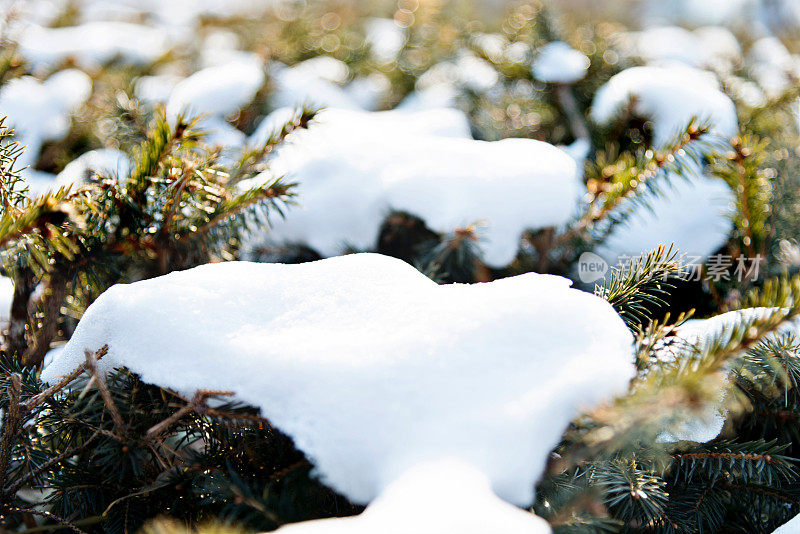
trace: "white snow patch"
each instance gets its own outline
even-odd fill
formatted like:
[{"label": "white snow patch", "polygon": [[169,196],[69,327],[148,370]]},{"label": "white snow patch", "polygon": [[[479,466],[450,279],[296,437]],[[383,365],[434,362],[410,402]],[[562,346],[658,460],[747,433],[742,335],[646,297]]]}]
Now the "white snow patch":
[{"label": "white snow patch", "polygon": [[728,137],[734,136],[739,125],[734,104],[719,88],[719,84],[713,74],[680,65],[668,67],[646,66],[628,68],[613,77],[595,93],[590,116],[597,123],[603,125],[611,124],[633,101],[633,111],[637,114],[652,120],[654,129],[654,144],[658,147],[665,147],[675,135],[682,131],[693,117],[711,121],[713,133]]},{"label": "white snow patch", "polygon": [[795,84],[800,75],[800,60],[791,54],[782,42],[777,37],[765,37],[758,40],[753,44],[748,53],[748,60],[752,76],[764,90],[767,95],[773,98],[778,96]]},{"label": "white snow patch", "polygon": [[617,265],[629,258],[636,257],[659,246],[673,243],[679,252],[698,265],[725,244],[733,227],[730,215],[735,197],[725,182],[718,178],[705,175],[698,170],[693,173],[688,181],[682,177],[670,173],[654,178],[666,184],[661,195],[649,200],[649,207],[637,206],[630,218],[615,228],[597,252],[611,264]]},{"label": "white snow patch", "polygon": [[234,113],[251,101],[264,83],[265,77],[263,66],[257,61],[237,61],[227,64],[205,68],[196,72],[177,84],[171,94],[166,108],[168,116],[173,120],[181,113],[188,113],[190,117],[201,115],[223,117]]},{"label": "white snow patch", "polygon": [[0,276],[0,331],[6,330],[10,317],[10,309],[13,301],[14,285],[12,279],[4,276]]},{"label": "white snow patch", "polygon": [[134,94],[138,100],[146,104],[153,104],[166,103],[169,99],[174,89],[184,78],[173,74],[163,74],[159,75],[143,76],[137,79],[134,85]]},{"label": "white snow patch", "polygon": [[130,174],[131,164],[129,155],[117,149],[99,149],[86,152],[65,166],[63,170],[58,174],[54,185],[58,187],[74,184],[78,185],[88,183],[98,175],[126,180]]},{"label": "white snow patch", "polygon": [[340,518],[312,521],[286,526],[276,531],[281,534],[485,534],[549,534],[551,530],[547,522],[527,511],[521,510],[498,499],[491,491],[490,482],[484,474],[468,465],[463,465],[456,462],[443,462],[436,464],[421,465],[413,468],[387,487],[385,491],[359,516],[351,518]]},{"label": "white snow patch", "polygon": [[345,92],[341,86],[322,76],[331,73],[319,72],[318,65],[309,67],[301,63],[291,68],[275,63],[271,69],[271,80],[274,85],[274,90],[271,96],[271,103],[275,108],[309,106],[357,110],[361,108],[355,100]]},{"label": "white snow patch", "polygon": [[43,142],[61,139],[68,132],[70,125],[70,114],[86,101],[91,92],[91,80],[86,74],[74,69],[68,69],[55,74],[42,83],[32,76],[25,76],[11,80],[0,88],[0,116],[6,116],[5,125],[14,128],[16,141],[27,147],[18,160],[20,167],[34,164],[38,158]]},{"label": "white snow patch", "polygon": [[553,41],[541,47],[531,67],[534,77],[543,82],[548,82],[569,84],[577,82],[585,76],[590,64],[589,58],[581,52],[570,47],[567,43],[560,41]]},{"label": "white snow patch", "polygon": [[[768,308],[746,308],[725,313],[706,319],[689,320],[676,330],[675,335],[681,342],[672,344],[662,349],[660,357],[666,360],[673,360],[688,356],[689,347],[694,346],[701,349],[722,333],[730,333],[737,324],[757,318],[765,317],[775,310]],[[725,395],[721,394],[717,405],[710,405],[699,415],[689,420],[670,432],[666,432],[659,436],[659,441],[666,442],[684,441],[707,442],[717,438],[724,427],[727,413],[722,407]],[[779,333],[797,332],[799,324],[796,319],[783,325],[778,329]],[[773,334],[766,338],[774,338]]]},{"label": "white snow patch", "polygon": [[321,480],[357,503],[369,502],[410,469],[429,462],[455,461],[484,474],[496,495],[517,505],[531,504],[534,485],[568,422],[581,410],[625,391],[634,372],[631,334],[611,306],[599,297],[570,288],[569,279],[532,273],[482,284],[439,286],[401,260],[374,254],[354,254],[298,265],[235,262],[212,264],[106,290],[86,311],[62,353],[43,372],[42,379],[51,383],[84,361],[84,352],[108,344],[109,352],[99,363],[103,372],[122,365],[141,375],[143,380],[189,394],[198,389],[230,389],[241,400],[257,407],[310,458]]},{"label": "white snow patch", "polygon": [[371,18],[365,22],[366,32],[366,41],[370,47],[370,52],[373,58],[379,62],[384,64],[392,62],[397,56],[404,45],[407,39],[405,30],[397,25],[393,19],[379,18]]},{"label": "white snow patch", "polygon": [[797,515],[792,519],[775,530],[774,530],[772,534],[800,534],[800,515]]},{"label": "white snow patch", "polygon": [[340,253],[343,242],[362,248],[374,247],[381,221],[392,210],[402,210],[420,217],[435,231],[449,232],[458,227],[480,222],[484,224],[481,246],[484,260],[491,266],[504,266],[512,261],[518,250],[520,236],[524,229],[563,225],[574,212],[581,185],[576,178],[576,163],[566,152],[546,143],[528,139],[510,139],[494,142],[478,141],[466,138],[468,131],[460,113],[453,110],[413,113],[394,111],[360,115],[341,111],[321,118],[322,123],[291,137],[271,162],[270,175],[283,175],[299,182],[299,209],[294,209],[291,216],[274,222],[268,236],[272,240],[305,243],[326,257]]},{"label": "white snow patch", "polygon": [[20,54],[35,67],[46,67],[56,65],[68,59],[74,59],[81,68],[94,69],[116,58],[129,63],[143,65],[149,64],[168,51],[171,43],[167,34],[162,29],[125,22],[97,21],[75,26],[56,28],[47,28],[39,26],[31,26],[24,33],[18,42]]}]

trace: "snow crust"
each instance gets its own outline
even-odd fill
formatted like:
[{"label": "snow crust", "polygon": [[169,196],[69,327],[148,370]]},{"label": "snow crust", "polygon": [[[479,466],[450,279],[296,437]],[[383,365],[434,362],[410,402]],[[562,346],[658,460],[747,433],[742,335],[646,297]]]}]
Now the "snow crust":
[{"label": "snow crust", "polygon": [[631,334],[609,304],[599,297],[570,288],[566,278],[532,273],[483,284],[439,286],[403,261],[375,254],[356,254],[296,265],[232,262],[208,265],[106,290],[86,311],[69,342],[42,374],[43,380],[52,382],[84,361],[84,352],[108,344],[109,352],[99,363],[103,370],[125,365],[146,381],[189,394],[199,388],[230,389],[243,401],[258,407],[275,426],[288,434],[311,460],[321,480],[357,503],[369,502],[410,469],[426,463],[459,462],[484,475],[499,498],[527,506],[550,451],[577,411],[625,391],[634,372]]},{"label": "snow crust", "polygon": [[738,125],[734,103],[720,89],[715,77],[709,73],[681,65],[669,66],[643,66],[629,68],[613,76],[595,95],[590,116],[597,124],[606,125],[612,122],[632,104],[634,113],[652,120],[654,131],[654,145],[663,147],[695,117],[712,122],[712,132],[728,137],[735,135]]},{"label": "snow crust", "polygon": [[[364,249],[375,245],[381,220],[393,209],[420,216],[433,230],[450,233],[457,227],[481,222],[483,258],[490,266],[504,266],[512,261],[518,250],[520,236],[523,230],[565,224],[574,212],[581,185],[576,178],[576,162],[563,151],[547,143],[528,139],[509,139],[493,142],[478,141],[466,138],[468,130],[462,113],[452,110],[411,113],[396,111],[369,114],[330,110],[320,118],[320,124],[289,139],[288,146],[279,148],[268,175],[284,175],[298,182],[299,205],[286,220],[275,221],[268,235],[271,240],[305,243],[326,257],[340,253],[345,242]],[[267,177],[259,176],[252,180],[263,181]]]},{"label": "snow crust", "polygon": [[475,534],[546,534],[551,532],[548,523],[539,517],[508,504],[499,499],[492,493],[489,481],[485,475],[471,467],[453,461],[418,466],[403,475],[389,486],[361,515],[351,518],[340,518],[311,521],[283,527],[277,531],[284,534]]},{"label": "snow crust", "polygon": [[590,64],[589,58],[581,52],[572,48],[566,43],[559,41],[553,41],[540,48],[538,54],[531,67],[534,77],[541,81],[568,84],[577,82],[585,76]]}]

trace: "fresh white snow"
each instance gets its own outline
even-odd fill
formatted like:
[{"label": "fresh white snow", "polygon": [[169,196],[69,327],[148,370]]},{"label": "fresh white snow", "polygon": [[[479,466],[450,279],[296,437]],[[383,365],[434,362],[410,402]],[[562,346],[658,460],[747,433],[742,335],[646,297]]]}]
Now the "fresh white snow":
[{"label": "fresh white snow", "polygon": [[416,466],[391,484],[361,515],[351,518],[339,518],[305,522],[283,527],[276,532],[283,534],[522,534],[549,534],[551,530],[547,522],[527,511],[522,510],[500,500],[492,493],[489,480],[484,474],[468,465],[452,462],[441,462]]},{"label": "fresh white snow", "polygon": [[531,68],[534,77],[541,81],[548,82],[569,84],[577,82],[585,76],[590,64],[589,58],[581,52],[572,48],[566,43],[559,41],[553,41],[540,48]]},{"label": "fresh white snow", "polygon": [[[688,320],[676,330],[675,335],[680,342],[672,344],[661,350],[660,358],[668,361],[690,356],[692,346],[700,350],[722,333],[730,333],[739,322],[766,316],[774,310],[767,308],[745,308],[721,314],[707,319]],[[700,442],[708,442],[717,437],[723,429],[727,413],[723,406],[725,396],[723,391],[716,405],[709,405],[701,414],[697,414],[674,429],[659,436],[659,440],[665,442],[673,442],[681,440]],[[797,332],[800,323],[795,320],[781,326],[777,332],[784,333]]]},{"label": "fresh white snow", "polygon": [[118,178],[124,181],[129,176],[131,164],[129,155],[117,149],[99,149],[86,152],[65,166],[63,170],[58,174],[54,185],[58,187],[73,184],[77,185],[88,183],[97,175],[109,178]]},{"label": "fresh white snow", "polygon": [[[649,207],[636,207],[632,218],[625,224],[617,227],[598,252],[611,263],[616,264],[619,257],[637,256],[662,244],[674,243],[679,251],[703,261],[725,243],[733,225],[729,217],[734,197],[733,193],[721,179],[707,176],[700,167],[689,166],[686,171],[691,183],[671,173],[657,179],[668,185],[663,196],[651,200]],[[654,145],[660,149],[666,147],[678,132],[684,129],[693,117],[710,121],[712,135],[731,137],[737,133],[738,121],[733,102],[719,90],[718,83],[711,74],[684,66],[660,67],[647,66],[630,68],[616,75],[596,93],[590,113],[594,121],[604,125],[610,124],[631,105],[636,114],[650,119],[653,124]]]},{"label": "fresh white snow", "polygon": [[10,310],[13,299],[14,285],[12,279],[4,276],[0,276],[0,332],[6,329],[10,316]]},{"label": "fresh white snow", "polygon": [[774,530],[772,534],[800,534],[800,515],[797,515],[792,519],[775,530]]},{"label": "fresh white snow", "polygon": [[[460,226],[481,222],[483,259],[491,266],[504,266],[511,262],[517,253],[521,234],[525,229],[564,225],[574,213],[581,185],[576,176],[576,163],[563,151],[546,143],[528,139],[509,139],[493,142],[478,141],[466,138],[468,130],[460,112],[445,110],[411,113],[400,111],[366,114],[330,110],[320,118],[320,124],[289,139],[272,161],[268,176],[283,175],[298,182],[299,205],[286,220],[276,220],[268,234],[269,240],[305,243],[326,257],[340,253],[345,242],[361,248],[374,247],[381,221],[392,210],[405,211],[420,217],[435,231],[450,232]],[[256,177],[253,181],[264,181],[266,177]]]},{"label": "fresh white snow", "polygon": [[14,127],[16,139],[20,144],[27,147],[18,161],[20,167],[33,164],[37,161],[43,142],[60,140],[68,132],[70,125],[70,117],[89,97],[92,86],[91,79],[81,71],[74,69],[68,69],[55,73],[42,83],[30,75],[10,80],[0,88],[0,116],[6,116],[5,126]]},{"label": "fresh white snow", "polygon": [[638,115],[648,118],[653,122],[654,134],[654,144],[658,147],[663,147],[695,117],[701,120],[707,120],[713,125],[712,132],[729,138],[736,134],[738,123],[734,103],[719,89],[719,85],[713,74],[681,65],[668,66],[645,66],[629,68],[617,74],[598,90],[592,104],[591,117],[599,125],[609,125],[632,105],[632,111]]},{"label": "fresh white snow", "polygon": [[258,61],[236,61],[227,64],[205,68],[180,81],[173,89],[166,107],[168,116],[173,119],[181,112],[191,116],[213,116],[223,118],[234,113],[251,101],[265,82],[264,68]]},{"label": "fresh white snow", "polygon": [[105,21],[96,21],[76,26],[49,28],[38,26],[32,26],[25,31],[18,43],[18,49],[21,55],[35,67],[51,67],[71,58],[82,68],[95,69],[112,60],[118,58],[126,62],[139,65],[147,65],[168,51],[171,44],[169,35],[161,29],[127,22]]},{"label": "fresh white snow", "polygon": [[631,334],[610,305],[598,296],[572,289],[568,279],[532,273],[482,284],[439,286],[401,260],[374,254],[354,254],[298,265],[233,262],[208,265],[106,290],[86,311],[71,339],[41,376],[51,382],[84,362],[84,352],[108,345],[109,351],[99,364],[104,371],[124,364],[144,380],[188,394],[203,388],[233,390],[239,399],[256,406],[310,458],[321,480],[357,503],[368,503],[412,468],[429,463],[458,462],[472,467],[463,473],[481,472],[497,496],[518,505],[531,504],[534,485],[568,422],[579,411],[626,390],[634,372]]}]

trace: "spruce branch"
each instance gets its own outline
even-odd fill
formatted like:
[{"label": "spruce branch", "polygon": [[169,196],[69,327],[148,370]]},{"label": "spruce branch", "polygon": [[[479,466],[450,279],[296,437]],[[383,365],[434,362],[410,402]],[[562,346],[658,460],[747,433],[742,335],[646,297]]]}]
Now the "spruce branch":
[{"label": "spruce branch", "polygon": [[628,265],[621,268],[614,267],[605,285],[595,287],[595,294],[607,300],[632,330],[639,331],[653,319],[652,315],[660,308],[668,305],[667,300],[670,290],[675,288],[676,283],[685,279],[688,273],[687,267],[681,262],[677,252],[671,245],[668,249],[662,245],[656,249],[630,261]]}]

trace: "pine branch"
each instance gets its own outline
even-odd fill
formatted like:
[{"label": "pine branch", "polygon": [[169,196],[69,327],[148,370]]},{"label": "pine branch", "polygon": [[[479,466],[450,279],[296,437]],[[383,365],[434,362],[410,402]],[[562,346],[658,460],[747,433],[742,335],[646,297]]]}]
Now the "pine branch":
[{"label": "pine branch", "polygon": [[662,245],[655,250],[630,261],[628,265],[621,268],[614,267],[605,285],[595,287],[595,294],[607,300],[632,330],[639,331],[651,320],[654,313],[660,308],[668,306],[667,298],[677,282],[685,280],[688,273],[687,268],[681,262],[672,246],[666,248]]}]

